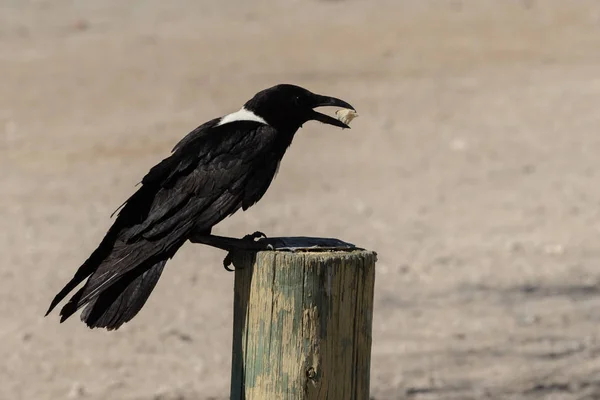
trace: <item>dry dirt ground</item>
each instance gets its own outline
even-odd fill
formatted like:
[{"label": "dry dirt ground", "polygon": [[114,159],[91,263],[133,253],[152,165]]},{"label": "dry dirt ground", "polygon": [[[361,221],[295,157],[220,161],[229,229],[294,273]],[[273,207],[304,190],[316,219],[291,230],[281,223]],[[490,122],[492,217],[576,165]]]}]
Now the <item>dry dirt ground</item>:
[{"label": "dry dirt ground", "polygon": [[152,164],[166,156],[178,139],[203,121],[233,111],[258,90],[280,82],[290,82],[349,100],[361,114],[348,132],[310,123],[298,134],[269,192],[258,205],[223,222],[216,232],[237,237],[259,229],[271,235],[335,236],[378,251],[371,394],[377,399],[600,399],[600,19],[599,1],[456,1],[156,1],[33,1],[3,0],[0,4],[0,222],[0,399],[192,399],[227,398],[229,389],[233,275],[221,269],[222,251],[187,244],[171,261],[146,306],[133,321],[117,332],[89,330],[75,318],[59,325],[57,315],[42,317],[52,297],[96,246],[111,222],[108,215],[125,199]]}]

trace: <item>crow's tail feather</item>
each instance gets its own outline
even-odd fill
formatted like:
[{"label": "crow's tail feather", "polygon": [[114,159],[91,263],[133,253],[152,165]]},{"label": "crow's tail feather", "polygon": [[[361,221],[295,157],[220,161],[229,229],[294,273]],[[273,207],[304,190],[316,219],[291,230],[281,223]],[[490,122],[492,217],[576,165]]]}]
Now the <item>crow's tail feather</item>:
[{"label": "crow's tail feather", "polygon": [[[109,330],[116,330],[124,323],[129,321],[140,311],[158,282],[167,260],[159,261],[147,268],[141,267],[133,269],[124,275],[88,303],[81,315],[81,320],[91,328],[105,328]],[[85,286],[74,295],[61,311],[61,323],[77,311],[81,305],[80,300],[85,290]]]},{"label": "crow's tail feather", "polygon": [[112,227],[106,235],[99,246],[81,266],[77,271],[74,276],[54,298],[51,303],[45,315],[47,316],[73,289],[95,272],[98,267],[106,258],[111,252],[114,244],[116,230],[114,226]]},{"label": "crow's tail feather", "polygon": [[[56,300],[66,297],[66,289],[72,289],[74,282],[80,283],[87,277],[85,284],[69,299],[60,312],[61,323],[85,306],[80,318],[91,328],[101,327],[111,330],[117,329],[124,323],[129,321],[140,311],[159,280],[167,260],[172,257],[185,240],[167,237],[159,241],[151,242],[144,240],[129,244],[118,239],[112,243],[109,250],[103,253],[104,259],[94,265],[82,266],[73,279],[59,294],[52,304],[51,309],[55,306]],[[81,271],[85,269],[85,276]]]}]

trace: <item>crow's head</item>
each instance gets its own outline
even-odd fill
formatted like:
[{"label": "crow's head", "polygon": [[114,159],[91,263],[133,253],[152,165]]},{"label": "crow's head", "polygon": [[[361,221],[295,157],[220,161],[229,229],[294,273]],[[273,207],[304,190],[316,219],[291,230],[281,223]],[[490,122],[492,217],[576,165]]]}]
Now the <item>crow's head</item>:
[{"label": "crow's head", "polygon": [[258,116],[277,129],[296,130],[306,122],[313,120],[343,128],[349,128],[349,126],[335,118],[318,112],[313,109],[317,107],[328,106],[345,108],[354,110],[354,107],[342,100],[332,97],[315,94],[301,87],[289,84],[282,84],[260,91],[250,100],[243,107]]}]

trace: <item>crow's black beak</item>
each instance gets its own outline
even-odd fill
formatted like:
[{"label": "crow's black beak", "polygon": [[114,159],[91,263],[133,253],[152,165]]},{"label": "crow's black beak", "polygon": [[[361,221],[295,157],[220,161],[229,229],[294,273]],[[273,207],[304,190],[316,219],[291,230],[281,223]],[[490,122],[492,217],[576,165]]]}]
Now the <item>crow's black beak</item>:
[{"label": "crow's black beak", "polygon": [[[331,97],[316,95],[315,102],[313,108],[326,106],[330,106],[344,108],[348,109],[355,110],[353,106],[343,100]],[[310,118],[311,120],[315,120],[326,124],[330,124],[338,127],[350,129],[350,127],[336,118],[318,112],[314,110],[311,111]]]}]

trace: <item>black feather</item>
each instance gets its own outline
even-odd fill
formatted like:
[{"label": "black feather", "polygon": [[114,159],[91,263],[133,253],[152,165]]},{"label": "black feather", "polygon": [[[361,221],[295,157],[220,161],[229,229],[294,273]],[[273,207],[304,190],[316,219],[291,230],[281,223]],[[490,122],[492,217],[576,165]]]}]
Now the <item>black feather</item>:
[{"label": "black feather", "polygon": [[312,111],[313,107],[322,105],[351,106],[341,100],[317,95],[294,85],[279,85],[258,93],[244,105],[247,109],[236,115],[247,116],[252,111],[256,116],[240,121],[233,117],[225,124],[221,118],[214,119],[196,128],[182,139],[172,150],[172,154],[150,169],[144,177],[138,190],[117,210],[117,218],[98,247],[76,272],[74,276],[54,298],[49,308],[48,313],[81,283],[86,281],[61,309],[61,323],[84,306],[81,318],[88,326],[116,329],[136,315],[145,303],[156,284],[167,262],[193,234],[209,233],[214,225],[241,208],[246,209],[261,199],[274,178],[280,161],[299,127],[311,118],[334,125],[347,127],[335,119]]},{"label": "black feather", "polygon": [[213,127],[210,135],[200,128],[189,134],[175,149],[172,155],[151,169],[142,181],[142,185],[126,202],[119,212],[115,222],[99,247],[80,268],[72,279],[52,302],[49,312],[72,290],[80,283],[87,279],[85,284],[60,311],[62,322],[83,307],[82,319],[91,327],[103,327],[115,329],[135,315],[147,299],[162,271],[166,262],[188,238],[192,232],[208,231],[217,223],[240,208],[245,199],[258,199],[268,185],[249,176],[257,167],[261,170],[276,132],[271,128],[255,122],[243,122],[225,127]]},{"label": "black feather", "polygon": [[134,270],[125,275],[116,283],[111,286],[87,305],[81,315],[81,320],[85,322],[90,328],[101,327],[109,330],[118,329],[122,324],[131,320],[141,309],[146,302],[157,283],[167,261],[163,260],[142,271],[139,269]]}]

